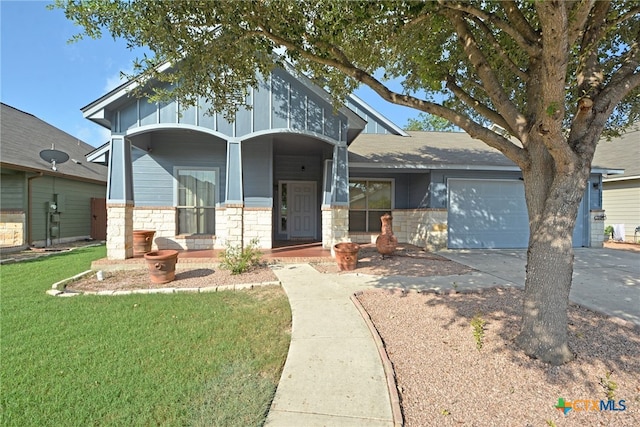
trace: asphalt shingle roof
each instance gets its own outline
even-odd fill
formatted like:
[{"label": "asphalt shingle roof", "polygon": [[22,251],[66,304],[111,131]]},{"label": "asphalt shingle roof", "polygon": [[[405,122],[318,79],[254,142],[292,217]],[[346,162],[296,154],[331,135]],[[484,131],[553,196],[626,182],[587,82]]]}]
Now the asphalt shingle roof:
[{"label": "asphalt shingle roof", "polygon": [[479,166],[516,167],[516,165],[497,150],[490,147],[481,141],[471,138],[466,132],[421,132],[409,131],[409,137],[392,135],[370,134],[361,134],[349,147],[349,164],[368,163],[379,166],[387,164],[403,165],[409,167],[456,167]]},{"label": "asphalt shingle roof", "polygon": [[620,169],[624,169],[623,175],[611,175],[610,178],[616,179],[636,176],[640,176],[640,124],[634,129],[628,131],[619,138],[612,139],[611,141],[601,140],[598,145],[595,152],[593,164],[605,164],[608,166]]},{"label": "asphalt shingle roof", "polygon": [[[47,174],[104,183],[107,177],[107,168],[101,165],[88,162],[84,156],[95,148],[78,139],[32,115],[5,104],[0,103],[0,163],[3,167],[38,172],[43,172]],[[43,150],[52,148],[52,143],[55,148],[68,154],[70,159],[62,164],[57,165],[57,171],[53,171],[49,162],[41,159],[39,153]]]}]

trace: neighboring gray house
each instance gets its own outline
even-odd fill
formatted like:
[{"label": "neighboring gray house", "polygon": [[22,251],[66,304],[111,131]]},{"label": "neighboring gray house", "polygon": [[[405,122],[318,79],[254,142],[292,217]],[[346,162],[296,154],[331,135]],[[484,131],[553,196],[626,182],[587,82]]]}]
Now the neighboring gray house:
[{"label": "neighboring gray house", "polygon": [[[464,133],[407,133],[354,96],[336,113],[326,92],[289,69],[277,69],[246,98],[252,109],[239,111],[231,124],[221,115],[207,116],[204,99],[200,106],[184,108],[177,102],[153,103],[128,95],[135,82],[128,82],[82,109],[85,117],[111,130],[111,142],[89,154],[88,160],[108,164],[108,257],[119,259],[132,257],[132,229],[156,229],[155,247],[187,249],[221,248],[257,240],[260,248],[270,248],[282,241],[321,241],[325,249],[344,239],[361,242],[376,241],[382,213],[392,212],[394,229],[400,241],[430,248],[521,248],[527,245],[528,221],[520,172],[516,166],[499,153]],[[577,246],[598,246],[602,244],[603,225],[592,220],[601,210],[601,170],[595,169],[580,212],[573,243]]]},{"label": "neighboring gray house", "polygon": [[640,226],[640,125],[636,125],[636,127],[623,135],[610,141],[603,140],[599,142],[594,159],[594,164],[604,164],[611,165],[624,170],[624,174],[608,175],[603,177],[603,207],[607,218],[604,225],[612,225],[620,224],[624,225],[625,232],[624,241],[631,241],[640,238],[640,234],[635,235],[635,229]]},{"label": "neighboring gray house", "polygon": [[[3,103],[0,109],[0,170],[1,174],[0,189],[0,247],[18,249],[31,245],[37,246],[91,238],[104,239],[106,230],[105,195],[107,168],[86,161],[84,156],[94,148],[28,113],[16,109]],[[39,153],[52,147],[69,155],[69,160],[53,169],[51,164],[40,157]]]}]

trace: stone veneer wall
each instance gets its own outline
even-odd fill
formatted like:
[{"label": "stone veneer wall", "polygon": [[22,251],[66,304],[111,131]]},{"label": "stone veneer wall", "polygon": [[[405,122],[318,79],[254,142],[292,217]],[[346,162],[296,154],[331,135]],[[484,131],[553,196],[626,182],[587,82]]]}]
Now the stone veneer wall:
[{"label": "stone veneer wall", "polygon": [[113,259],[122,260],[133,257],[133,203],[128,203],[124,204],[107,204],[107,255],[108,259]]},{"label": "stone veneer wall", "polygon": [[212,246],[216,249],[225,249],[227,234],[227,212],[225,207],[216,207],[215,210],[215,216],[216,214],[215,223],[216,231],[215,240]]},{"label": "stone veneer wall", "polygon": [[604,217],[605,211],[603,210],[590,210],[589,223],[590,230],[589,247],[598,248],[603,248],[605,223],[604,218],[596,220],[594,218],[599,216]]},{"label": "stone veneer wall", "polygon": [[338,206],[322,207],[322,243],[324,249],[331,249],[333,254],[333,245],[338,242],[349,241],[350,239],[348,228],[348,216],[349,212],[348,207]]},{"label": "stone veneer wall", "polygon": [[[175,207],[136,207],[134,210],[134,230],[152,230],[156,231],[152,247],[152,250],[163,249],[186,250],[200,250],[213,249],[218,239],[213,235],[177,235],[177,211]],[[223,220],[220,224],[220,218],[224,216],[224,209],[220,210],[216,208],[216,230],[227,223]]]},{"label": "stone veneer wall", "polygon": [[226,204],[226,233],[225,244],[235,247],[241,246],[243,242],[243,235],[244,229],[243,225],[244,215],[244,208],[243,204]]},{"label": "stone veneer wall", "polygon": [[25,213],[20,210],[7,210],[0,212],[0,247],[15,247],[25,245]]},{"label": "stone veneer wall", "polygon": [[259,248],[264,249],[268,249],[272,248],[272,208],[244,208],[244,246],[248,245],[253,239],[257,239]]},{"label": "stone veneer wall", "polygon": [[[400,243],[408,243],[432,251],[440,250],[446,248],[447,242],[447,209],[408,209],[404,210],[392,210],[393,224],[393,231],[395,235]],[[361,233],[355,232],[350,234],[351,239],[355,242],[360,243],[375,243],[378,233]]]}]

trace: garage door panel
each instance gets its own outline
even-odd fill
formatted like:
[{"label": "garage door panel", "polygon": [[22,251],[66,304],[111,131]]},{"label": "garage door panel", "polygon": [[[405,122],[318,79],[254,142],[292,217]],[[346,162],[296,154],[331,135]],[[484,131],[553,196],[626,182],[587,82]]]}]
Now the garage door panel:
[{"label": "garage door panel", "polygon": [[528,243],[528,216],[524,194],[524,187],[522,181],[510,180],[474,180],[450,179],[448,183],[449,193],[449,208],[448,219],[449,229],[448,236],[450,248],[525,248]]}]

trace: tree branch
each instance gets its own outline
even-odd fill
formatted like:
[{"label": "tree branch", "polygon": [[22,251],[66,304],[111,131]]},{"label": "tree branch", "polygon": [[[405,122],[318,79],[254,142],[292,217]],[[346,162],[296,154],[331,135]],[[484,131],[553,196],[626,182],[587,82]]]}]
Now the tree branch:
[{"label": "tree branch", "polygon": [[596,2],[591,14],[591,20],[584,32],[580,48],[581,50],[580,55],[582,59],[582,66],[578,65],[577,74],[578,89],[583,96],[593,97],[602,83],[603,77],[598,57],[598,42],[604,33],[604,25],[609,7],[609,2]]},{"label": "tree branch", "polygon": [[446,81],[446,87],[460,100],[466,105],[494,123],[508,130],[513,134],[517,134],[510,126],[497,112],[487,107],[482,103],[471,96],[458,85],[457,85],[453,76],[449,75]]},{"label": "tree branch", "polygon": [[527,74],[520,69],[509,57],[498,41],[497,41],[492,33],[485,23],[477,18],[473,18],[474,21],[485,35],[490,42],[491,45],[504,62],[509,68],[513,74],[517,75],[520,79],[526,82],[529,79]]},{"label": "tree branch", "polygon": [[527,24],[523,29],[518,26],[520,21],[517,20],[513,23],[516,27],[510,25],[498,17],[494,14],[488,14],[469,5],[443,0],[439,0],[439,4],[445,8],[461,13],[473,16],[483,21],[488,22],[494,25],[500,30],[506,33],[512,37],[516,43],[530,55],[535,56],[539,54],[538,38],[537,34],[531,41],[520,33],[521,29],[527,36],[531,27]]},{"label": "tree branch", "polygon": [[[573,10],[569,11],[571,18],[569,21],[569,34],[568,38],[569,42],[569,46],[573,46],[582,35],[587,21],[596,0],[590,0],[588,1],[580,1],[575,3]],[[571,7],[571,3],[567,3],[567,7]],[[607,1],[600,0],[604,3],[609,3]]]},{"label": "tree branch", "polygon": [[481,139],[485,143],[501,152],[520,167],[529,168],[529,159],[524,150],[505,138],[477,123],[469,118],[441,105],[423,100],[410,95],[397,93],[391,90],[372,75],[357,67],[349,61],[345,54],[335,46],[331,46],[330,50],[333,55],[340,59],[325,58],[317,55],[276,34],[261,26],[263,35],[277,44],[296,52],[306,59],[317,63],[335,68],[352,78],[368,86],[383,99],[394,104],[405,106],[429,113],[446,119],[463,129],[473,138]]},{"label": "tree branch", "polygon": [[483,53],[476,44],[474,37],[463,18],[461,13],[452,11],[448,13],[460,40],[464,51],[469,61],[476,71],[488,96],[498,112],[504,119],[511,124],[508,128],[512,129],[516,135],[520,135],[524,130],[524,126],[526,119],[518,110],[504,91],[496,75],[486,59]]},{"label": "tree branch", "polygon": [[627,20],[630,19],[634,18],[640,14],[640,6],[638,7],[633,8],[626,13],[619,16],[615,19],[611,21],[607,21],[607,25],[609,28],[613,28],[617,27]]},{"label": "tree branch", "polygon": [[507,1],[506,0],[501,3],[508,19],[512,22],[513,26],[517,29],[530,44],[535,45],[539,44],[539,35],[535,29],[531,27],[531,26],[522,13],[515,1],[511,0]]},{"label": "tree branch", "polygon": [[536,2],[535,5],[540,21],[546,23],[542,29],[543,52],[540,73],[541,89],[542,97],[540,106],[543,110],[537,112],[539,123],[537,123],[539,132],[543,143],[553,158],[556,170],[561,173],[569,174],[574,172],[578,157],[566,142],[563,136],[563,119],[565,115],[565,89],[566,73],[569,57],[568,34],[565,30],[567,23],[567,13],[564,3],[555,1]]}]

